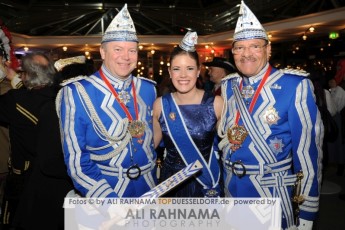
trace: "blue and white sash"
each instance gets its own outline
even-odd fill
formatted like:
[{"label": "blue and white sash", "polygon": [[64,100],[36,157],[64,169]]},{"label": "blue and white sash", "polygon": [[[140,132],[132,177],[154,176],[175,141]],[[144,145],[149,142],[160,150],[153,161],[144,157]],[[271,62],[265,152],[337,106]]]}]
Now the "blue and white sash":
[{"label": "blue and white sash", "polygon": [[[277,160],[274,154],[263,137],[260,133],[245,104],[241,96],[240,91],[237,85],[232,86],[237,105],[245,127],[247,130],[252,140],[259,151],[258,151],[262,159],[271,164],[273,163],[277,163]],[[291,204],[292,204],[287,189],[284,187],[292,184],[287,182],[290,180],[295,180],[296,175],[284,176],[285,172],[281,171],[274,174],[270,177],[265,177],[261,185],[261,186],[265,187],[265,180],[272,181],[277,180],[281,180],[280,186],[273,184],[277,195],[282,199],[281,201],[282,211],[287,219],[288,226],[293,226],[294,222]],[[261,172],[264,172],[264,164],[259,164],[260,167],[262,167]],[[288,180],[283,180],[285,176]],[[285,161],[281,161],[280,164]]]},{"label": "blue and white sash", "polygon": [[[189,133],[180,110],[178,106],[170,93],[162,97],[162,114],[166,124],[169,135],[181,157],[185,164],[188,165],[197,160],[199,160],[203,166],[201,174],[196,177],[197,181],[203,186],[205,190],[209,189],[213,189],[219,187],[220,172],[218,160],[216,156],[215,152],[212,147],[208,163],[204,158],[195,144],[192,138]],[[174,119],[169,118],[170,114],[174,114]],[[212,195],[208,194],[206,190],[204,195]]]},{"label": "blue and white sash", "polygon": [[141,196],[139,197],[142,198],[158,198],[177,186],[184,181],[199,171],[202,167],[201,163],[197,160],[196,161],[188,165],[164,181],[159,184],[155,187]]},{"label": "blue and white sash", "polygon": [[244,125],[256,147],[257,147],[261,156],[266,162],[271,163],[275,163],[276,159],[275,155],[270,148],[260,132],[259,131],[246,106],[243,100],[239,89],[237,85],[233,85],[233,90],[237,106],[243,121]]}]

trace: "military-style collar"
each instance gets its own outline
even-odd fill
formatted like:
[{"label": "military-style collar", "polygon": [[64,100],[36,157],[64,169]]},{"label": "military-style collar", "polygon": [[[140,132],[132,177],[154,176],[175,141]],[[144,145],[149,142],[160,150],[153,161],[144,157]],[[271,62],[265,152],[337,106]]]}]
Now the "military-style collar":
[{"label": "military-style collar", "polygon": [[249,82],[250,85],[257,83],[259,81],[261,81],[267,70],[269,66],[269,63],[267,63],[263,69],[256,75],[249,77],[249,78],[244,76],[244,78],[247,78]]},{"label": "military-style collar", "polygon": [[124,79],[121,79],[116,76],[112,75],[107,69],[104,64],[103,64],[101,68],[104,74],[108,79],[110,82],[114,87],[115,88],[120,90],[124,90],[128,88],[131,84],[133,76],[131,74],[128,78]]}]

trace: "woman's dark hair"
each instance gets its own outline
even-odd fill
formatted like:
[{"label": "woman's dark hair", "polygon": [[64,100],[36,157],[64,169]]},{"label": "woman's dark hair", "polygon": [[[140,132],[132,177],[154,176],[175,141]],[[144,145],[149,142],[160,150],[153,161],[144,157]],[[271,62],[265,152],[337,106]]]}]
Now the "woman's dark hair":
[{"label": "woman's dark hair", "polygon": [[199,56],[197,52],[198,51],[190,52],[186,51],[182,49],[178,46],[175,46],[173,50],[170,55],[170,65],[172,61],[177,55],[184,54],[188,55],[190,57],[195,60],[198,67],[198,69],[200,65]]},{"label": "woman's dark hair", "polygon": [[[53,64],[50,60],[45,54],[41,53],[31,53],[22,57],[22,70],[23,70],[25,74],[25,78],[23,80],[23,84],[29,89],[35,88],[36,87],[49,86],[53,85],[56,72],[56,71]],[[46,61],[42,61],[42,58],[44,60]]]}]

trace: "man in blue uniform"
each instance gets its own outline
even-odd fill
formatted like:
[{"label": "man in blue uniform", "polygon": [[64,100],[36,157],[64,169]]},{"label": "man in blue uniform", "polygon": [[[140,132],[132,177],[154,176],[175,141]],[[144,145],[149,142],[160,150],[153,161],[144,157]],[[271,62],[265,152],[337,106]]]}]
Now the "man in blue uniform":
[{"label": "man in blue uniform", "polygon": [[107,29],[102,39],[100,50],[103,63],[100,69],[91,76],[72,79],[65,82],[57,100],[57,108],[59,119],[66,165],[75,187],[83,197],[138,197],[148,191],[155,186],[154,174],[156,155],[153,148],[152,119],[152,106],[156,96],[155,85],[153,81],[143,78],[135,77],[130,73],[135,69],[138,58],[138,41],[134,25],[126,4],[113,20]]},{"label": "man in blue uniform", "polygon": [[225,171],[224,176],[226,195],[230,197],[268,197],[281,198],[282,218],[282,229],[295,229],[296,225],[300,229],[311,229],[318,210],[321,175],[323,128],[320,114],[315,103],[312,84],[304,72],[278,70],[271,66],[268,61],[271,53],[271,47],[266,32],[255,16],[242,1],[240,14],[234,34],[232,51],[239,73],[233,74],[224,79],[222,83],[222,94],[226,102],[223,117],[218,131],[223,140],[219,145],[224,154],[223,158]]}]

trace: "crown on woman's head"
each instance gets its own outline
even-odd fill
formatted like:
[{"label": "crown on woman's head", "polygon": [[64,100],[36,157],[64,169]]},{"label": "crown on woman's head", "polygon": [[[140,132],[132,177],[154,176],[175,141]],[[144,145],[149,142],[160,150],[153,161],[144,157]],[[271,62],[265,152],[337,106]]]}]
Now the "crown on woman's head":
[{"label": "crown on woman's head", "polygon": [[184,37],[179,45],[180,48],[188,52],[193,52],[197,49],[195,49],[195,45],[197,44],[197,39],[198,37],[196,32],[188,31]]}]

